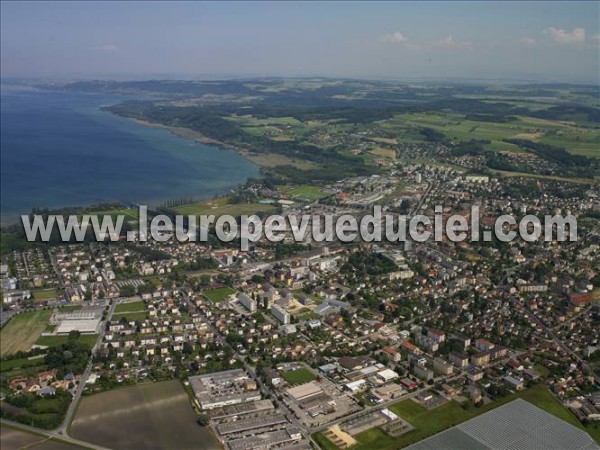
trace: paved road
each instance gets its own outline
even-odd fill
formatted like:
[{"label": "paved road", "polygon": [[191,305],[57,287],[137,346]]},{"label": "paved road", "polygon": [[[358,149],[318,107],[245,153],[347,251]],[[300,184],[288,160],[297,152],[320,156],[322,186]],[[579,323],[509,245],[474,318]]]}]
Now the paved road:
[{"label": "paved road", "polygon": [[559,324],[551,328],[554,330],[559,330],[566,326],[568,324],[580,318],[584,315],[588,313],[591,309],[595,307],[596,306],[592,304],[577,314],[566,321]]},{"label": "paved road", "polygon": [[19,423],[2,419],[0,419],[0,423],[22,431],[32,433],[50,438],[54,438],[61,441],[85,448],[97,450],[109,450],[109,449],[84,441],[79,440],[66,435],[59,435],[56,431],[50,430],[44,430]]},{"label": "paved road", "polygon": [[[229,345],[226,340],[216,327],[213,325],[212,321],[204,316],[205,321],[210,327],[215,336],[215,340],[222,345],[230,348],[234,354],[235,357],[243,363],[245,369],[256,381],[260,391],[267,398],[271,398],[271,391],[268,389],[257,375],[253,367],[248,364],[244,355],[239,354],[234,348]],[[272,401],[278,406],[286,412],[286,415],[292,424],[305,431],[308,429],[298,421],[294,415],[284,403],[285,402],[279,402],[275,397]],[[184,290],[180,291],[190,310],[195,311],[197,310],[196,306],[191,301]]]},{"label": "paved road", "polygon": [[[551,338],[556,344],[578,362],[594,377],[596,383],[600,384],[600,375],[594,371],[590,365],[568,347],[554,332],[554,331],[550,328],[535,314],[523,303],[518,300],[519,299],[511,295],[510,301],[513,305],[522,307]],[[517,268],[527,264],[528,263],[522,263],[505,270],[505,274],[499,285],[505,284],[509,276],[513,274]]]},{"label": "paved road", "polygon": [[[590,365],[585,361],[576,353],[569,348],[553,331],[551,328],[547,327],[545,323],[540,319],[530,310],[522,303],[519,302],[519,305],[535,320],[538,325],[542,327],[558,346],[567,353],[578,362],[580,363],[582,367],[588,371],[594,378],[596,383],[600,384],[600,375],[594,371]],[[516,304],[518,300],[512,296],[510,300]]]},{"label": "paved road", "polygon": [[[82,395],[87,380],[91,374],[93,365],[92,360],[92,356],[90,356],[90,359],[82,376],[81,380],[74,393],[71,403],[61,426],[55,430],[56,434],[63,436],[67,436],[67,430],[73,418]],[[100,330],[97,341],[92,349],[92,355],[99,348],[106,332],[106,323],[110,321],[114,312],[119,299],[115,299],[110,307],[105,321],[102,322],[100,326]]]}]

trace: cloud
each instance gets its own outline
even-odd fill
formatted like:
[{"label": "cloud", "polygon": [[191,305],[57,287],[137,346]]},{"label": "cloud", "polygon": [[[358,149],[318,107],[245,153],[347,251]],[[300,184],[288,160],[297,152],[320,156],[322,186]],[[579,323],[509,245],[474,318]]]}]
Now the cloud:
[{"label": "cloud", "polygon": [[400,43],[404,43],[408,41],[408,40],[401,32],[397,31],[398,32],[391,33],[384,36],[383,35],[382,41],[386,43],[396,44]]},{"label": "cloud", "polygon": [[112,52],[118,50],[117,46],[114,44],[104,44],[102,45],[91,47],[92,50],[99,51]]},{"label": "cloud", "polygon": [[445,39],[435,40],[429,43],[431,47],[439,47],[454,48],[461,47],[463,48],[472,47],[472,44],[468,42],[459,42],[455,41],[452,35],[448,35]]},{"label": "cloud", "polygon": [[445,38],[438,40],[417,40],[409,39],[400,32],[398,31],[386,35],[381,38],[381,41],[388,44],[399,44],[406,48],[413,50],[439,48],[466,48],[471,49],[473,48],[473,44],[469,42],[458,42],[450,35]]},{"label": "cloud", "polygon": [[554,27],[550,27],[544,30],[544,34],[548,36],[556,42],[560,44],[574,44],[583,43],[585,40],[585,29],[581,28],[575,28],[570,32],[563,29],[558,29]]},{"label": "cloud", "polygon": [[532,47],[536,45],[537,44],[536,40],[530,37],[522,37],[519,42],[523,45],[528,47]]}]

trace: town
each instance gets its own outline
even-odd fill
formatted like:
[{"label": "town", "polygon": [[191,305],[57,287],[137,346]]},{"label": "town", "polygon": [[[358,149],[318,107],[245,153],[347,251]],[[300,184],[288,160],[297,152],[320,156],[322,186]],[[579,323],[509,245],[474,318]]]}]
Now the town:
[{"label": "town", "polygon": [[[460,164],[392,163],[383,174],[350,178],[290,193],[255,181],[240,187],[239,195],[253,194],[254,202],[286,215],[306,212],[361,215],[374,205],[406,214],[433,214],[434,205],[446,205],[443,214],[468,213],[474,204],[481,208],[483,229],[493,226],[493,217],[503,214],[542,216],[564,210],[578,218],[577,242],[480,242],[328,243],[260,240],[244,253],[232,243],[89,242],[13,251],[1,267],[3,294],[2,327],[2,418],[48,430],[74,444],[92,443],[101,447],[116,446],[122,434],[143,433],[145,416],[157,413],[167,427],[186,409],[189,423],[177,425],[184,435],[189,428],[203,426],[208,440],[227,449],[396,448],[409,445],[520,398],[598,438],[600,414],[599,367],[600,268],[599,222],[600,200],[597,188],[558,180],[468,174]],[[171,397],[178,402],[156,412],[143,403],[142,391],[159,402]],[[110,411],[114,408],[141,410],[127,418]]]}]

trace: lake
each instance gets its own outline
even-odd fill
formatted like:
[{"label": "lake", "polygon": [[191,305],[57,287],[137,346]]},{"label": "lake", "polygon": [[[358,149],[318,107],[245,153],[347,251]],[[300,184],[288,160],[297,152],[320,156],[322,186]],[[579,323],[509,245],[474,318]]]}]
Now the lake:
[{"label": "lake", "polygon": [[117,96],[48,91],[18,88],[3,85],[1,93],[1,174],[1,215],[3,224],[15,222],[20,214],[30,212],[32,207],[84,206],[96,203],[114,201],[139,203],[155,206],[165,201],[178,198],[206,199],[225,192],[259,173],[258,167],[233,151],[180,138],[163,129],[149,127],[100,110],[100,106],[114,104],[125,99]]}]

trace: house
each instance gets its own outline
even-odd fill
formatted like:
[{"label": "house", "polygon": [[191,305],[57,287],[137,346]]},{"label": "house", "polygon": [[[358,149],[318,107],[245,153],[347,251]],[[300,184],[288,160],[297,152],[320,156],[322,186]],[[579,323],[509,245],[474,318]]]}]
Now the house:
[{"label": "house", "polygon": [[471,344],[471,338],[465,336],[459,335],[454,335],[449,339],[455,342],[459,342],[463,348],[463,350],[467,349]]},{"label": "house", "polygon": [[430,327],[427,331],[427,337],[431,339],[432,341],[437,343],[439,344],[445,341],[446,338],[445,333],[437,329],[431,328]]},{"label": "house", "polygon": [[477,386],[473,385],[468,385],[465,390],[468,397],[470,398],[473,403],[477,403],[482,400],[482,395],[481,391]]},{"label": "house", "polygon": [[569,301],[574,307],[578,308],[585,307],[591,304],[593,300],[593,295],[590,293],[584,293],[582,294],[573,294],[569,295]]},{"label": "house", "polygon": [[505,384],[509,387],[516,390],[520,390],[524,389],[524,384],[522,380],[515,378],[511,376],[505,376],[502,378]]},{"label": "house", "polygon": [[483,366],[489,363],[490,361],[490,353],[488,352],[481,352],[471,356],[471,363],[476,366]]},{"label": "house", "polygon": [[404,378],[400,380],[400,384],[409,390],[413,390],[417,388],[418,387],[418,383],[408,378]]},{"label": "house", "polygon": [[469,368],[467,372],[467,377],[470,381],[475,382],[480,381],[483,377],[483,371],[477,368]]},{"label": "house", "polygon": [[415,355],[419,355],[423,353],[420,349],[409,341],[405,340],[401,342],[400,346],[409,353]]},{"label": "house", "polygon": [[432,380],[434,378],[434,374],[433,371],[425,367],[419,366],[414,366],[412,369],[413,373],[418,377],[426,381]]},{"label": "house", "polygon": [[463,353],[453,352],[451,352],[448,357],[450,362],[456,367],[459,368],[463,368],[467,367],[469,362],[469,358],[467,354]]},{"label": "house", "polygon": [[56,393],[56,388],[55,388],[51,386],[46,386],[48,387],[44,387],[38,390],[36,393],[39,396],[54,396]]},{"label": "house", "polygon": [[505,365],[514,370],[523,370],[523,366],[522,365],[518,360],[514,359],[510,359]]},{"label": "house", "polygon": [[453,373],[453,366],[449,363],[440,358],[435,358],[433,361],[433,367],[434,371],[442,375],[449,375]]},{"label": "house", "polygon": [[532,369],[526,369],[523,371],[523,375],[524,375],[531,380],[535,380],[534,381],[540,378],[540,374],[536,371]]},{"label": "house", "polygon": [[264,369],[264,376],[266,381],[273,386],[276,386],[280,384],[283,380],[279,373],[275,370],[269,367],[268,367]]},{"label": "house", "polygon": [[382,353],[390,360],[394,362],[400,362],[401,358],[401,354],[398,351],[391,347],[385,347],[382,349]]},{"label": "house", "polygon": [[494,348],[494,344],[482,338],[475,340],[475,348],[481,352],[486,352],[491,350]]},{"label": "house", "polygon": [[339,358],[338,363],[340,366],[350,371],[358,370],[363,368],[376,362],[371,358],[367,356],[363,356],[351,357],[346,356]]}]

